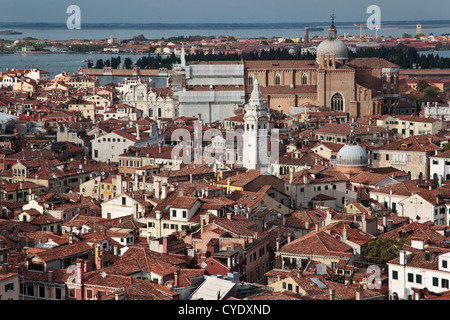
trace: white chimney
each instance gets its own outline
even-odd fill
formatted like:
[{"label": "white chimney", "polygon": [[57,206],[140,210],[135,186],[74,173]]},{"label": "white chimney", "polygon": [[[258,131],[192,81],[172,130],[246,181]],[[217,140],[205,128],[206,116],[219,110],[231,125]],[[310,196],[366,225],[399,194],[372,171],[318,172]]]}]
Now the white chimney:
[{"label": "white chimney", "polygon": [[167,196],[168,187],[166,183],[163,183],[161,189],[161,199],[165,199]]},{"label": "white chimney", "polygon": [[330,300],[335,300],[335,289],[330,288],[329,290],[329,294]]},{"label": "white chimney", "polygon": [[342,235],[342,241],[346,241],[347,239],[347,231],[346,227],[344,227]]},{"label": "white chimney", "polygon": [[406,251],[404,250],[400,250],[399,253],[399,259],[400,257],[399,261],[400,265],[406,265],[407,261],[406,255]]}]

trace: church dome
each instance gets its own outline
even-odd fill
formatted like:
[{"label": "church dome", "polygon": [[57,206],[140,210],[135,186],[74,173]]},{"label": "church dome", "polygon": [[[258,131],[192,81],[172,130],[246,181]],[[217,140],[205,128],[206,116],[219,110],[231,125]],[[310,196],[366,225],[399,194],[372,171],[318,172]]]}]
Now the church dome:
[{"label": "church dome", "polygon": [[316,53],[317,57],[328,54],[334,54],[337,61],[342,60],[347,60],[348,58],[347,47],[344,42],[337,38],[333,39],[328,38],[320,43],[316,49]]},{"label": "church dome", "polygon": [[357,145],[344,145],[339,151],[336,157],[336,164],[337,166],[363,167],[368,166],[368,156],[365,150],[361,146]]},{"label": "church dome", "polygon": [[333,54],[336,60],[342,62],[348,60],[347,47],[344,42],[337,38],[337,29],[334,24],[334,12],[332,18],[332,23],[328,31],[328,38],[321,42],[318,46],[316,50],[317,62],[319,57],[319,56]]}]

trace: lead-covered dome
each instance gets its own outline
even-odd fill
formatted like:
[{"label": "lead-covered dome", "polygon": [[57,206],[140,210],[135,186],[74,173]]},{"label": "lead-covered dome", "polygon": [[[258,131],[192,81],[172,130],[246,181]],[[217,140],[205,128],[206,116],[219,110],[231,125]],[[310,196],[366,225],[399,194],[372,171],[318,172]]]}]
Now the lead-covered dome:
[{"label": "lead-covered dome", "polygon": [[336,165],[344,167],[364,167],[368,166],[368,157],[367,153],[361,146],[357,145],[344,145],[339,151],[336,157]]},{"label": "lead-covered dome", "polygon": [[347,47],[344,42],[339,39],[335,38],[336,39],[327,39],[321,42],[318,46],[316,50],[316,56],[318,57],[322,55],[332,54],[336,55],[335,56],[336,61],[338,61],[342,62],[349,59],[348,58]]},{"label": "lead-covered dome", "polygon": [[319,60],[319,56],[324,55],[329,55],[331,54],[335,55],[335,60],[344,63],[348,60],[348,56],[347,47],[344,42],[337,38],[337,29],[334,24],[334,13],[332,16],[332,23],[328,31],[328,38],[321,42],[318,46],[316,50],[317,61]]}]

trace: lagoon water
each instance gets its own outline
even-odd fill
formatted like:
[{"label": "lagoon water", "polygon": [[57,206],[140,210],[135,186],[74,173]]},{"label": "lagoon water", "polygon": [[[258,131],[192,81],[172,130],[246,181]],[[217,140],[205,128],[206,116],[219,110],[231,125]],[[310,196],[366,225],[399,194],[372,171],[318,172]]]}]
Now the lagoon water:
[{"label": "lagoon water", "polygon": [[[277,37],[303,37],[303,28],[283,28],[275,26],[262,28],[223,28],[197,29],[193,27],[181,29],[169,28],[122,28],[118,27],[113,29],[91,27],[78,30],[70,30],[64,27],[54,27],[32,28],[28,27],[6,28],[22,32],[22,35],[0,35],[0,38],[14,40],[30,37],[41,39],[63,40],[72,39],[105,39],[111,36],[121,39],[129,39],[142,33],[147,39],[158,39],[162,37],[198,35],[208,36],[237,35],[242,38]],[[51,77],[65,71],[74,73],[80,66],[88,65],[82,60],[89,59],[94,62],[99,59],[108,59],[120,55],[123,62],[126,57],[130,57],[133,62],[143,55],[100,53],[93,54],[41,53],[15,53],[13,54],[0,54],[0,71],[4,71],[8,68],[25,68],[36,67],[49,72]],[[378,36],[392,36],[399,37],[404,33],[415,34],[415,25],[403,26],[388,25],[382,27],[378,32]],[[450,33],[450,25],[422,25],[422,31],[426,34],[441,34]],[[359,35],[359,27],[347,25],[336,25],[340,34]],[[323,27],[324,31],[310,31],[310,37],[327,34],[328,25],[318,26],[314,27]],[[100,77],[101,84],[121,81],[122,78]],[[450,57],[450,50],[434,51],[442,57]],[[165,78],[154,79],[157,87],[165,86]],[[376,31],[365,28],[362,32],[373,36]]]},{"label": "lagoon water", "polygon": [[[87,63],[81,61],[88,59],[95,63],[99,58],[104,60],[119,56],[117,54],[105,53],[87,54],[51,53],[14,53],[12,54],[0,54],[0,71],[4,72],[7,68],[26,69],[33,67],[49,72],[51,78],[63,72],[67,72],[74,73],[80,66],[87,67]],[[122,77],[101,76],[99,79],[101,85],[112,82],[116,83],[122,81]],[[142,54],[137,55],[129,54],[118,54],[120,55],[122,63],[127,56],[134,62],[141,58]],[[155,87],[164,87],[166,79],[164,78],[155,78]]]},{"label": "lagoon water", "polygon": [[[304,28],[277,26],[279,25],[269,25],[262,27],[236,27],[218,28],[214,27],[208,28],[200,28],[192,26],[188,26],[184,28],[146,28],[134,27],[124,28],[118,27],[112,28],[90,27],[83,27],[83,24],[80,29],[68,29],[64,26],[56,27],[27,27],[7,28],[24,33],[20,35],[0,35],[0,38],[12,40],[22,39],[24,37],[31,37],[39,39],[59,40],[78,39],[107,39],[111,35],[116,38],[123,39],[130,39],[134,36],[142,34],[149,39],[159,39],[163,37],[198,35],[205,36],[237,35],[242,38],[277,37],[303,37]],[[415,23],[410,25],[399,25],[391,24],[383,25],[378,32],[378,36],[386,36],[401,37],[403,33],[416,34]],[[427,35],[431,33],[437,35],[450,33],[450,24],[422,24],[422,32]],[[340,35],[347,33],[351,35],[359,35],[360,31],[359,27],[348,25],[343,25],[335,24]],[[323,31],[310,31],[310,38],[319,35],[326,35],[329,25],[328,23],[323,25],[314,25],[314,27],[320,27],[324,29]],[[375,35],[375,30],[369,30],[366,26],[363,30],[363,34],[371,35]]]}]

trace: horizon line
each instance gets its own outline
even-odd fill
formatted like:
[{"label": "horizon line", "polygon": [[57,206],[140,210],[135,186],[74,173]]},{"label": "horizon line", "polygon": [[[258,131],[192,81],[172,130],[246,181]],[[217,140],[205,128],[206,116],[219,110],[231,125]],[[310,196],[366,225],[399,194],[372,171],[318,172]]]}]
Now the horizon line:
[{"label": "horizon line", "polygon": [[[184,25],[182,26],[209,25],[230,25],[228,26],[237,25],[293,25],[316,24],[329,24],[330,21],[287,22],[177,22],[119,22],[115,21],[113,22],[83,22],[82,25],[121,25],[140,26],[144,25],[151,26],[163,25],[170,26],[177,26]],[[395,23],[410,23],[415,24],[423,22],[439,23],[441,24],[450,23],[450,19],[422,19],[420,20],[384,20],[384,24]],[[19,24],[22,25],[66,25],[66,22],[27,22],[16,21],[12,22],[0,22],[0,26]],[[363,23],[359,20],[351,21],[347,21],[335,22],[336,25],[343,24]]]}]

